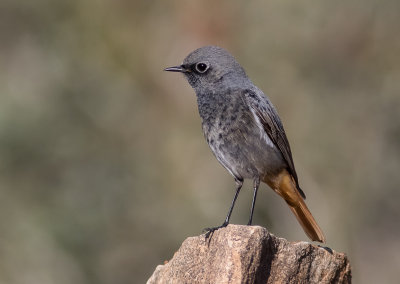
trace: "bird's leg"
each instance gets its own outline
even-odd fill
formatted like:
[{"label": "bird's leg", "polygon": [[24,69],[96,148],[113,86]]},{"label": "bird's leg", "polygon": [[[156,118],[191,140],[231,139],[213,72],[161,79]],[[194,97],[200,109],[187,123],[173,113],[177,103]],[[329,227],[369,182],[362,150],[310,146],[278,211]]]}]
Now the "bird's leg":
[{"label": "bird's leg", "polygon": [[237,186],[235,195],[233,199],[229,210],[225,220],[222,225],[215,227],[210,228],[206,228],[202,231],[206,233],[205,237],[207,238],[215,231],[221,228],[226,227],[229,223],[230,218],[234,207],[235,203],[243,184],[243,179],[239,179],[235,178],[235,181]]},{"label": "bird's leg", "polygon": [[253,183],[253,187],[254,189],[253,194],[253,198],[252,203],[250,216],[249,221],[247,225],[251,225],[252,223],[252,221],[254,210],[256,199],[257,194],[260,182],[260,178],[259,177],[255,177]]}]

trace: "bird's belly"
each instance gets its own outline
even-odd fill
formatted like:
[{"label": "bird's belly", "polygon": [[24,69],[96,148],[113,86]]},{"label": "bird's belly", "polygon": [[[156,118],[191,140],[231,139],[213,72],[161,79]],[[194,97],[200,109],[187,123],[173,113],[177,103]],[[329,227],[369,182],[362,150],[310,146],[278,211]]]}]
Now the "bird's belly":
[{"label": "bird's belly", "polygon": [[264,134],[254,127],[245,127],[235,127],[222,131],[212,131],[207,137],[208,142],[211,149],[218,160],[231,174],[237,178],[250,178],[259,177],[262,179],[267,176],[279,173],[286,165],[284,160],[279,150],[269,138],[266,134]]}]

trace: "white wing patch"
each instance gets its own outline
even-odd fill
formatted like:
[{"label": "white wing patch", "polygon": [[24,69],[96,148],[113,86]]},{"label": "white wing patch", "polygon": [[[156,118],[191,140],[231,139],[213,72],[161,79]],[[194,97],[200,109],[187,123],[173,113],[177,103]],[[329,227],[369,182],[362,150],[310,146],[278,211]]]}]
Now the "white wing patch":
[{"label": "white wing patch", "polygon": [[257,125],[259,129],[261,138],[267,143],[267,145],[273,148],[275,147],[274,143],[273,142],[268,135],[265,130],[260,120],[260,119],[255,112],[255,111],[251,106],[250,109],[252,113]]}]

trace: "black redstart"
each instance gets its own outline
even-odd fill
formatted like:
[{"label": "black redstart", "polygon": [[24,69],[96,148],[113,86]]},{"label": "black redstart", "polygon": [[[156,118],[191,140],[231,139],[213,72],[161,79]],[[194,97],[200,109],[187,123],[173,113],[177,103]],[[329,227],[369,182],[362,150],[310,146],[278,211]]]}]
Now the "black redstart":
[{"label": "black redstart", "polygon": [[182,72],[196,92],[199,112],[202,119],[202,127],[206,140],[217,159],[235,179],[237,186],[235,195],[224,223],[220,226],[212,228],[207,228],[206,238],[217,229],[227,226],[235,203],[243,183],[243,179],[252,179],[254,187],[252,206],[248,225],[251,225],[257,193],[260,181],[267,184],[285,200],[310,239],[314,241],[325,242],[324,234],[318,225],[304,202],[305,196],[304,192],[300,189],[289,144],[282,124],[277,112],[267,96],[251,82],[244,70],[230,53],[222,48],[214,46],[207,46],[198,49],[189,54],[184,60],[182,65],[166,68],[165,71]]}]

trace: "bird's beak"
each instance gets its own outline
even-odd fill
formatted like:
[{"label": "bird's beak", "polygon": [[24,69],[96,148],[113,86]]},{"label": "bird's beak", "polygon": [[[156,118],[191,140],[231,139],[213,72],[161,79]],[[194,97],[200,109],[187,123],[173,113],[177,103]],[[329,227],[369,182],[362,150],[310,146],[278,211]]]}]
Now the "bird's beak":
[{"label": "bird's beak", "polygon": [[177,72],[186,73],[191,71],[187,69],[182,65],[178,66],[176,66],[165,68],[164,71]]}]

